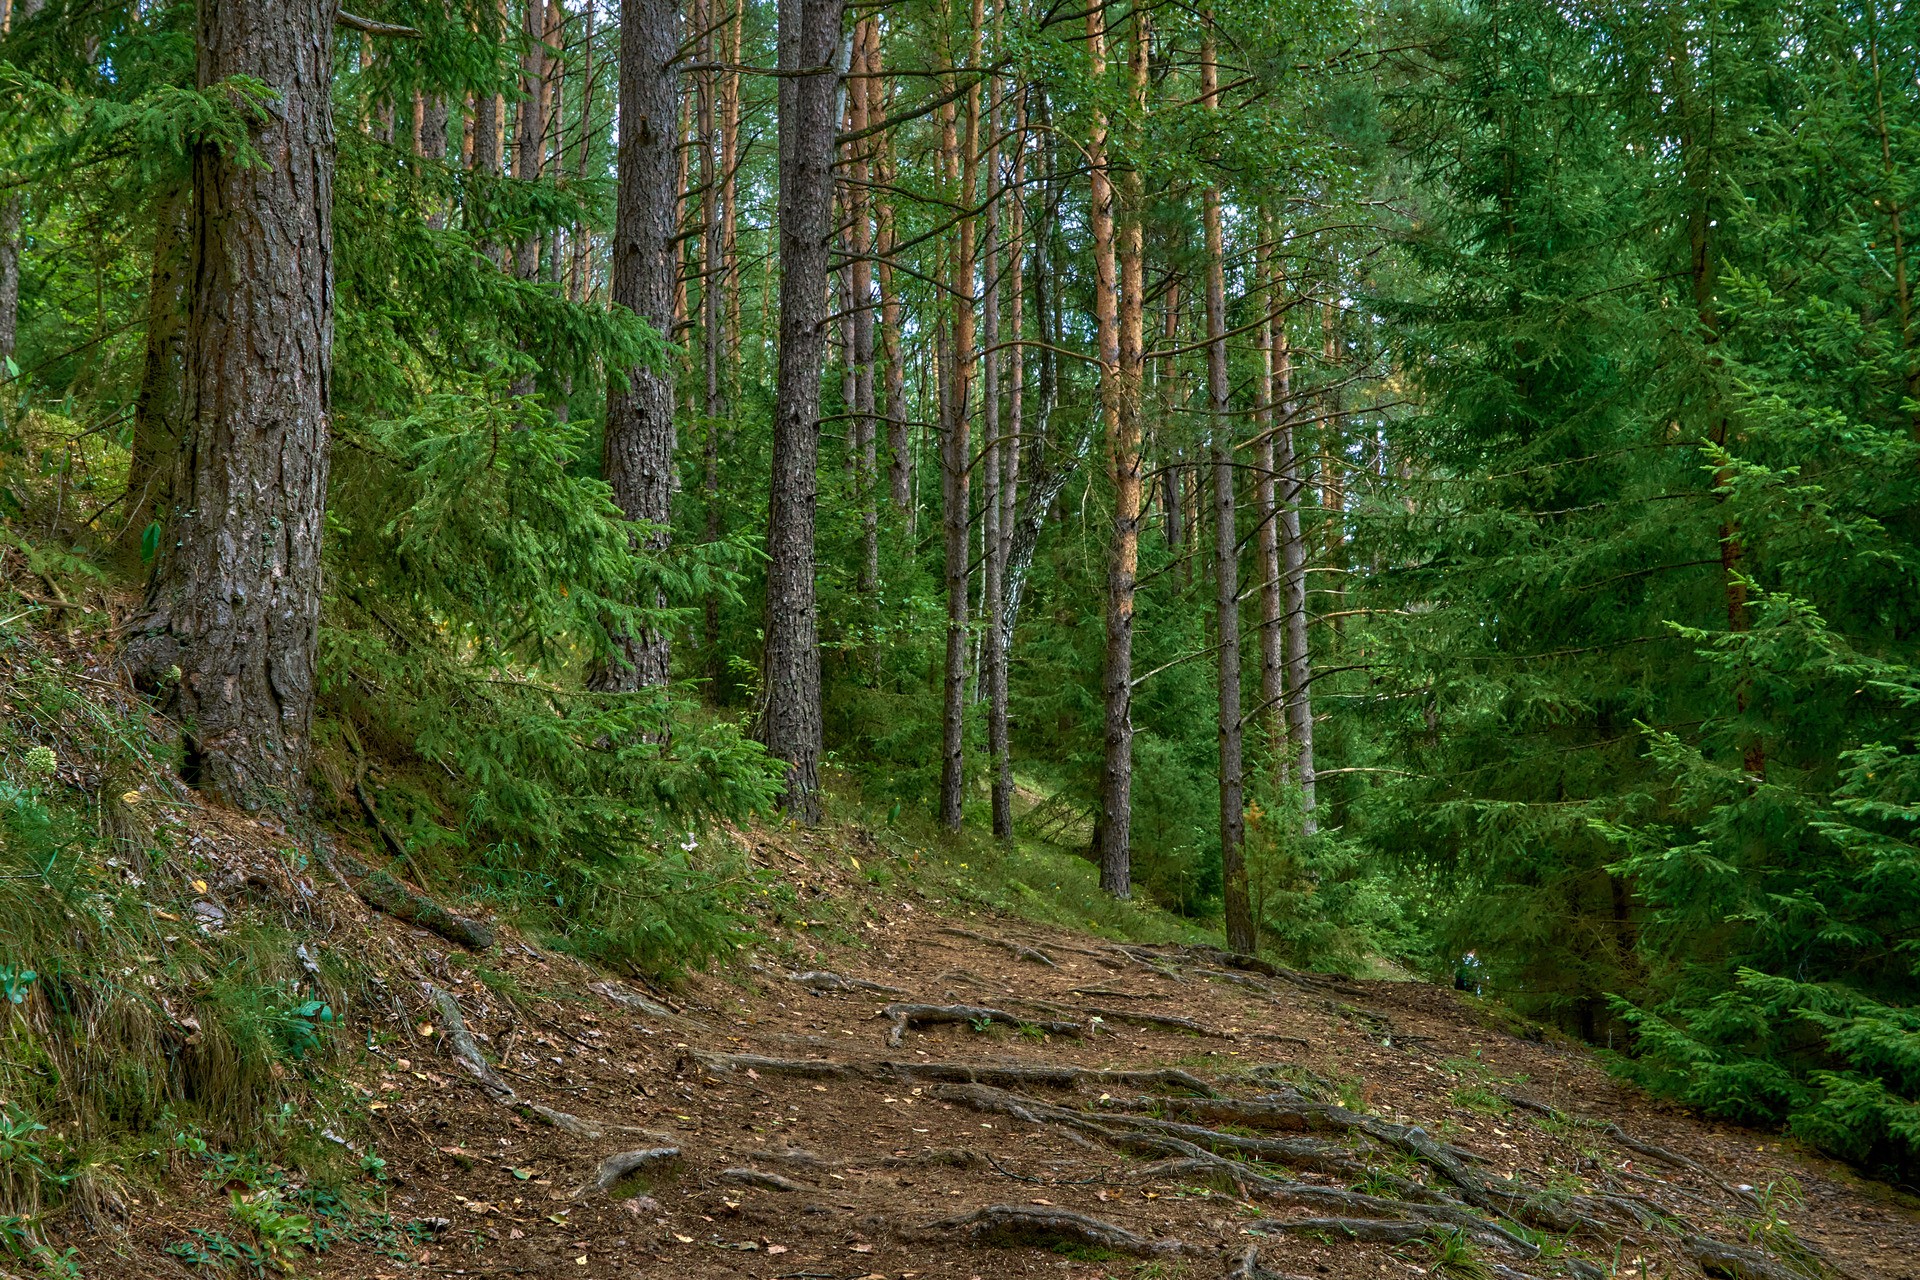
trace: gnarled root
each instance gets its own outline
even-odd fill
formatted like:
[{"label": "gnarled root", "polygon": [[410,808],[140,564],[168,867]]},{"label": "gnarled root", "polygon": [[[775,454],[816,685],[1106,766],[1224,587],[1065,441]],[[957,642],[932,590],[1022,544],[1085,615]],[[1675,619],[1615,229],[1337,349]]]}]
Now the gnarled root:
[{"label": "gnarled root", "polygon": [[1085,1031],[1082,1023],[1021,1018],[1000,1009],[982,1006],[960,1005],[933,1005],[894,1003],[886,1006],[882,1012],[892,1021],[885,1038],[889,1047],[899,1047],[908,1028],[914,1025],[998,1023],[1017,1027],[1035,1026],[1050,1034],[1080,1035]]},{"label": "gnarled root", "polygon": [[1139,1257],[1171,1256],[1186,1252],[1186,1246],[1178,1240],[1151,1240],[1119,1226],[1065,1210],[1042,1206],[992,1205],[968,1215],[927,1223],[926,1230],[954,1230],[962,1232],[971,1243],[1017,1246],[1048,1247],[1064,1244],[1088,1246]]}]

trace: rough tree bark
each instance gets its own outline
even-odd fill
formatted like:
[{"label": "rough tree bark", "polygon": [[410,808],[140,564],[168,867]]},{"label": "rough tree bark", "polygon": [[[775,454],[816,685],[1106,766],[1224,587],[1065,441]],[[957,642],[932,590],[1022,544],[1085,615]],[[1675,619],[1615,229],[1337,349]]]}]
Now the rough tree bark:
[{"label": "rough tree bark", "polygon": [[[622,0],[619,58],[619,173],[611,272],[612,297],[665,335],[671,331],[676,270],[675,260],[678,98],[677,83],[678,6],[671,0]],[[654,526],[647,545],[658,549],[668,543],[674,473],[674,386],[668,368],[637,367],[611,379],[603,446],[603,473],[622,512]],[[668,682],[672,642],[665,632],[615,635],[616,653],[596,666],[589,683],[599,690],[630,691]]]},{"label": "rough tree bark", "polygon": [[[855,143],[850,170],[850,196],[852,259],[850,266],[850,292],[853,309],[851,360],[854,374],[853,419],[863,547],[857,586],[863,593],[877,590],[879,583],[879,547],[877,493],[877,424],[875,414],[873,272],[872,195],[871,191],[873,144],[870,138]],[[878,43],[878,19],[870,16],[855,27],[853,59],[858,76],[849,82],[852,131],[859,132],[878,120],[874,107],[876,82],[867,74]]]},{"label": "rough tree bark", "polygon": [[[945,385],[942,443],[944,574],[948,602],[942,726],[942,776],[939,809],[940,823],[955,832],[963,826],[965,791],[964,742],[968,644],[971,491],[971,397],[976,340],[975,223],[973,216],[960,217],[951,262],[952,341],[950,370]],[[943,112],[943,152],[954,201],[964,209],[977,199],[981,91],[977,83],[965,99],[965,130],[959,128],[960,110],[951,102]],[[975,0],[970,66],[977,66],[981,57],[981,3]]]},{"label": "rough tree bark", "polygon": [[[1208,344],[1209,431],[1215,543],[1220,831],[1225,933],[1230,950],[1251,954],[1257,947],[1244,855],[1245,821],[1237,524],[1232,451],[1231,390],[1228,361],[1223,229],[1220,188],[1210,185],[1202,197],[1207,270],[1205,303]],[[1207,110],[1218,111],[1217,49],[1210,31],[1202,46],[1202,94]]]},{"label": "rough tree bark", "polygon": [[335,142],[330,110],[335,5],[325,0],[294,0],[274,5],[204,0],[198,8],[197,82],[203,89],[233,75],[250,75],[276,90],[277,103],[252,121],[253,143],[268,163],[243,167],[213,145],[198,146],[193,157],[193,287],[186,341],[186,404],[173,484],[173,508],[140,616],[129,626],[128,665],[183,727],[185,779],[218,800],[249,807],[295,805],[305,791],[321,593],[320,548],[328,467],[332,315],[332,191]]},{"label": "rough tree bark", "polygon": [[153,253],[151,262],[143,372],[135,402],[122,543],[131,550],[140,547],[154,521],[163,519],[170,500],[169,484],[184,402],[186,367],[185,347],[189,305],[192,199],[192,186],[182,182],[169,188],[157,203]]},{"label": "rough tree bark", "polygon": [[790,816],[810,825],[820,819],[819,772],[823,727],[813,568],[819,431],[819,399],[828,321],[826,302],[835,143],[844,0],[780,0],[778,41],[779,239],[781,269],[778,361],[768,535],[767,608],[760,735],[770,752],[788,765],[782,804]]},{"label": "rough tree bark", "polygon": [[[1004,580],[1007,543],[1002,524],[1005,513],[1000,389],[1005,356],[1001,349],[1001,286],[1000,155],[997,142],[990,142],[987,155],[987,187],[984,218],[984,276],[982,339],[984,351],[982,395],[983,427],[983,600],[987,617],[982,640],[982,676],[988,708],[988,739],[992,805],[991,822],[996,839],[1012,838],[1011,790],[1000,786],[999,779],[1009,770],[1006,709],[1007,689],[1006,653],[998,642],[1005,610]],[[986,130],[990,140],[997,136],[1001,105],[997,76],[989,105]]]},{"label": "rough tree bark", "polygon": [[[514,176],[524,181],[536,181],[543,171],[544,147],[547,124],[546,100],[549,50],[545,42],[545,5],[539,0],[525,0],[523,19],[523,32],[526,44],[523,56],[521,86],[524,97],[518,106],[516,125],[517,152],[514,163]],[[530,234],[517,248],[515,274],[522,279],[534,279],[538,270],[539,236]]]},{"label": "rough tree bark", "polygon": [[[907,417],[902,339],[903,307],[894,281],[893,258],[896,242],[894,201],[887,188],[894,180],[895,170],[891,132],[880,135],[874,152],[874,202],[878,292],[880,303],[880,354],[884,372],[884,406],[887,428],[890,497],[897,512],[910,513],[913,499],[912,489],[910,429]],[[868,51],[869,93],[874,112],[883,120],[891,102],[890,82],[884,78],[883,53],[876,23]]]},{"label": "rough tree bark", "polygon": [[1286,679],[1285,719],[1288,742],[1287,757],[1301,792],[1303,813],[1302,834],[1311,836],[1316,829],[1314,747],[1310,685],[1311,660],[1306,592],[1306,549],[1301,520],[1302,496],[1306,486],[1296,445],[1291,387],[1292,357],[1284,318],[1275,316],[1271,336],[1274,358],[1273,400],[1276,423],[1274,431],[1275,471],[1280,492],[1282,547],[1282,601]]},{"label": "rough tree bark", "polygon": [[[1109,152],[1109,125],[1105,113],[1096,109],[1088,148],[1091,194],[1089,217],[1095,248],[1095,287],[1102,403],[1107,433],[1107,465],[1114,503],[1105,606],[1103,762],[1099,826],[1102,889],[1118,898],[1130,897],[1132,742],[1132,639],[1142,498],[1140,397],[1142,380],[1144,256],[1141,179],[1136,168],[1122,173],[1127,198],[1118,201]],[[1135,13],[1130,66],[1130,91],[1142,109],[1148,80],[1149,20],[1145,11]],[[1087,16],[1090,69],[1097,79],[1106,73],[1106,9],[1091,6]]]},{"label": "rough tree bark", "polygon": [[1017,112],[1012,170],[1011,199],[1007,201],[1006,287],[1006,328],[1010,344],[1003,361],[1007,379],[1007,416],[995,450],[999,456],[998,565],[999,586],[993,623],[986,640],[994,651],[994,673],[988,696],[989,742],[994,756],[991,782],[993,827],[996,838],[1011,839],[1013,790],[1009,704],[1009,681],[1012,646],[1012,557],[1020,492],[1024,384],[1023,311],[1023,216],[1025,117],[1023,108]]},{"label": "rough tree bark", "polygon": [[[1275,448],[1273,432],[1277,410],[1273,394],[1275,383],[1275,332],[1285,323],[1278,317],[1254,330],[1260,365],[1253,460],[1257,568],[1260,584],[1260,718],[1268,751],[1283,785],[1289,776],[1284,729],[1285,650],[1280,553],[1281,521],[1276,502]],[[1256,254],[1256,278],[1260,283],[1261,306],[1277,311],[1279,303],[1279,278],[1272,268],[1268,221],[1260,217],[1261,242]]]}]

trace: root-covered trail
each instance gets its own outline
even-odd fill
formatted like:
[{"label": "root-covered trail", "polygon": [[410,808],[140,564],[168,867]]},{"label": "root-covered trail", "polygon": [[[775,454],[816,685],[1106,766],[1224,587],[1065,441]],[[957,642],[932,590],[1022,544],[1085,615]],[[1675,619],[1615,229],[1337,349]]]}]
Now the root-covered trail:
[{"label": "root-covered trail", "polygon": [[[389,1208],[418,1238],[404,1249],[339,1246],[310,1264],[324,1276],[828,1277],[1370,1277],[1441,1272],[1465,1280],[1715,1275],[1740,1280],[1833,1276],[1903,1280],[1920,1257],[1920,1216],[1887,1191],[1755,1133],[1693,1120],[1613,1084],[1585,1051],[1494,1030],[1494,1010],[1448,989],[1291,973],[1203,949],[1126,947],[890,893],[867,896],[860,945],[805,947],[806,968],[751,964],[694,981],[672,1005],[503,938],[489,982],[411,930],[421,973],[392,975],[408,1038],[383,1048],[363,1087],[393,1182]],[[164,1213],[135,1232],[157,1246],[182,1220]]]}]

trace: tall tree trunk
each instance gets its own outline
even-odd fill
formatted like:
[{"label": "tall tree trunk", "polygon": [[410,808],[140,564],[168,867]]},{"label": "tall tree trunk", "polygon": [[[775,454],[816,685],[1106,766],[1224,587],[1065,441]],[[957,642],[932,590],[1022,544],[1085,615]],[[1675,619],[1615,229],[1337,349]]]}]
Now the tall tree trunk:
[{"label": "tall tree trunk", "polygon": [[[872,195],[871,191],[873,143],[868,138],[855,143],[851,167],[850,209],[853,260],[851,264],[853,400],[851,407],[857,447],[856,466],[862,530],[862,550],[858,586],[863,593],[877,590],[879,583],[879,555],[877,489],[877,424],[875,416],[873,274]],[[873,106],[877,82],[869,75],[878,40],[878,19],[870,16],[856,27],[853,61],[858,77],[850,81],[851,128],[857,133],[878,121]]]},{"label": "tall tree trunk", "polygon": [[[677,69],[678,6],[671,0],[622,0],[619,59],[619,168],[611,283],[613,298],[666,336],[671,332],[676,271],[676,228],[678,114]],[[616,502],[628,518],[651,523],[650,549],[668,545],[674,472],[674,381],[670,369],[639,366],[611,378],[603,445],[603,472]],[[670,676],[671,639],[663,630],[616,634],[616,654],[596,666],[589,683],[598,690],[630,690],[665,684]]]},{"label": "tall tree trunk", "polygon": [[[1228,360],[1223,231],[1220,188],[1208,187],[1203,194],[1203,218],[1206,247],[1206,307],[1210,453],[1215,544],[1220,835],[1226,941],[1230,950],[1250,954],[1257,948],[1244,855],[1245,821],[1237,524],[1232,451],[1231,390]],[[1202,93],[1207,110],[1219,110],[1215,39],[1209,30],[1202,47]]]},{"label": "tall tree trunk", "polygon": [[164,517],[170,501],[170,483],[186,392],[186,350],[192,241],[192,185],[181,183],[169,187],[158,203],[150,277],[142,380],[135,402],[127,487],[126,517],[121,541],[130,549],[141,547],[149,527]]},{"label": "tall tree trunk", "polygon": [[[896,245],[895,209],[890,190],[876,190],[874,200],[880,351],[884,382],[883,393],[889,461],[889,491],[894,508],[903,513],[911,512],[913,503],[911,438],[906,405],[905,370],[902,348],[902,307],[894,277],[893,256]],[[884,77],[883,52],[877,22],[868,48],[869,98],[874,113],[884,120],[891,102],[890,82]],[[891,132],[876,137],[873,166],[876,185],[885,189],[896,177]]]},{"label": "tall tree trunk", "polygon": [[[1277,314],[1255,330],[1260,366],[1254,454],[1256,548],[1260,590],[1260,714],[1267,748],[1283,784],[1291,774],[1287,766],[1284,728],[1285,670],[1284,610],[1280,549],[1282,523],[1276,502],[1276,463],[1274,433],[1279,413],[1277,351],[1285,342],[1284,317]],[[1276,314],[1280,309],[1281,276],[1272,269],[1268,221],[1262,216],[1259,222],[1261,243],[1256,256],[1257,292],[1263,306]]]},{"label": "tall tree trunk", "polygon": [[233,75],[251,76],[276,91],[276,108],[255,127],[253,142],[273,165],[244,166],[221,148],[200,144],[193,155],[193,290],[186,341],[187,399],[173,487],[174,516],[155,562],[142,617],[131,626],[127,660],[146,687],[163,691],[167,712],[185,728],[184,778],[227,804],[292,807],[303,797],[310,736],[321,591],[321,541],[328,466],[332,327],[332,187],[335,143],[330,108],[335,4],[313,0],[261,6],[233,0],[202,0],[198,10],[197,84],[204,90]]},{"label": "tall tree trunk", "polygon": [[[1177,344],[1180,293],[1178,280],[1169,282],[1163,298],[1161,345],[1169,352],[1161,361],[1157,371],[1161,431],[1169,431],[1175,421],[1177,376],[1176,356],[1171,353]],[[1181,447],[1176,440],[1166,445],[1161,484],[1165,513],[1164,536],[1170,552],[1178,556],[1184,540],[1185,510],[1183,500],[1183,480],[1185,469],[1180,460]],[[1184,576],[1175,569],[1176,582]]]},{"label": "tall tree trunk", "polygon": [[[991,785],[991,823],[996,839],[1012,839],[1011,787],[1003,787],[1000,780],[1010,772],[1007,714],[1006,654],[999,642],[1005,609],[1004,584],[1006,541],[1002,525],[1005,508],[1003,493],[1003,449],[1000,397],[1001,371],[1006,362],[1000,347],[1001,310],[1000,157],[997,141],[988,145],[984,256],[983,347],[989,354],[984,358],[982,391],[984,492],[982,511],[983,545],[983,595],[987,624],[982,636],[982,674],[988,708],[988,739]],[[987,119],[987,137],[996,139],[1001,115],[997,76]]]},{"label": "tall tree trunk", "polygon": [[14,358],[17,342],[20,282],[21,228],[23,216],[23,197],[17,191],[0,198],[0,383],[10,378],[5,363]]},{"label": "tall tree trunk", "polygon": [[835,66],[841,53],[844,0],[779,0],[778,97],[779,169],[780,329],[768,535],[768,571],[761,735],[771,754],[788,765],[782,804],[790,816],[810,825],[821,818],[819,771],[823,727],[813,568],[820,407],[819,394],[827,334],[826,300],[839,77],[819,70]]},{"label": "tall tree trunk", "polygon": [[[726,163],[722,142],[716,73],[709,65],[696,73],[695,85],[698,144],[698,179],[701,191],[701,409],[703,541],[710,545],[720,539],[720,438],[729,409],[723,376],[725,312],[723,308],[725,259],[722,247],[724,170]],[[703,598],[703,651],[709,678],[721,675],[718,595],[708,591]],[[715,62],[715,10],[720,0],[696,4],[697,60],[704,65]]]},{"label": "tall tree trunk", "polygon": [[1009,689],[1014,614],[1013,555],[1020,498],[1021,448],[1024,425],[1023,269],[1025,116],[1023,107],[1018,113],[1012,169],[1012,199],[1006,202],[1008,232],[1005,253],[1006,327],[1009,346],[1003,362],[1007,381],[1007,415],[996,450],[999,455],[998,578],[995,615],[987,639],[994,649],[994,677],[989,690],[989,740],[995,757],[991,781],[994,833],[1000,839],[1012,839],[1012,782]]},{"label": "tall tree trunk", "polygon": [[[965,792],[964,750],[966,689],[968,671],[971,496],[971,394],[976,341],[975,284],[975,223],[972,216],[960,217],[951,261],[952,345],[945,400],[942,463],[947,626],[942,729],[942,777],[939,814],[943,826],[956,832],[963,825]],[[957,104],[949,103],[943,114],[943,148],[955,203],[966,209],[977,199],[980,92],[977,84],[965,99],[965,130],[959,131]],[[974,0],[971,65],[978,65],[980,52],[980,1]]]},{"label": "tall tree trunk", "polygon": [[1311,698],[1311,661],[1306,584],[1307,551],[1301,522],[1301,506],[1306,486],[1296,446],[1291,383],[1292,356],[1284,320],[1276,316],[1273,329],[1274,375],[1273,379],[1275,471],[1279,489],[1282,565],[1281,603],[1284,622],[1284,659],[1286,671],[1286,759],[1302,794],[1303,835],[1313,835],[1316,830],[1314,744]]},{"label": "tall tree trunk", "polygon": [[[1132,744],[1132,639],[1142,498],[1140,400],[1142,383],[1144,254],[1141,181],[1136,168],[1124,172],[1125,200],[1118,199],[1108,148],[1108,122],[1104,112],[1096,109],[1088,149],[1091,189],[1090,221],[1095,248],[1095,289],[1101,371],[1101,397],[1107,432],[1107,468],[1115,505],[1108,562],[1105,620],[1103,762],[1099,831],[1102,889],[1116,897],[1130,897]],[[1129,87],[1138,107],[1144,107],[1150,38],[1148,14],[1135,11]],[[1106,9],[1092,6],[1087,15],[1090,69],[1097,80],[1106,74]]]}]

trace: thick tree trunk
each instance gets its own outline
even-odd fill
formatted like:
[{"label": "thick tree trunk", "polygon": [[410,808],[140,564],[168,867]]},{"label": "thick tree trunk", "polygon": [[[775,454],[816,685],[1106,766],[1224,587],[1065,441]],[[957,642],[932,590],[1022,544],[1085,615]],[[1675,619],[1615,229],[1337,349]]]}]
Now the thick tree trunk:
[{"label": "thick tree trunk", "polygon": [[[611,277],[612,297],[665,335],[671,331],[676,274],[677,126],[677,77],[678,9],[673,0],[623,0],[619,60],[619,174]],[[623,513],[653,526],[647,545],[657,549],[668,545],[674,475],[674,384],[670,369],[637,367],[611,378],[603,447],[603,473]],[[665,632],[616,635],[616,653],[596,667],[589,684],[601,690],[632,690],[666,683],[670,675],[671,639]]]},{"label": "thick tree trunk", "polygon": [[192,239],[192,187],[186,183],[169,188],[158,204],[151,266],[142,380],[135,402],[122,545],[139,549],[155,520],[163,520],[170,503],[170,484],[185,398],[186,350]]},{"label": "thick tree trunk", "polygon": [[162,692],[169,715],[185,727],[183,777],[221,801],[252,807],[297,805],[305,789],[322,584],[320,552],[328,466],[332,323],[332,187],[335,144],[330,109],[335,5],[317,0],[258,6],[234,0],[201,0],[197,83],[204,89],[235,74],[256,78],[277,92],[276,108],[255,129],[253,142],[269,164],[243,167],[217,146],[201,145],[193,154],[193,289],[186,342],[187,400],[173,486],[173,515],[149,584],[144,615],[129,628],[128,662],[146,687]]},{"label": "thick tree trunk", "polygon": [[778,43],[779,173],[780,329],[768,535],[768,569],[761,736],[772,755],[788,764],[783,805],[790,816],[810,825],[821,818],[819,770],[823,728],[813,566],[820,420],[819,397],[827,334],[826,290],[829,262],[838,79],[844,0],[780,0]]}]

